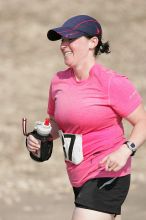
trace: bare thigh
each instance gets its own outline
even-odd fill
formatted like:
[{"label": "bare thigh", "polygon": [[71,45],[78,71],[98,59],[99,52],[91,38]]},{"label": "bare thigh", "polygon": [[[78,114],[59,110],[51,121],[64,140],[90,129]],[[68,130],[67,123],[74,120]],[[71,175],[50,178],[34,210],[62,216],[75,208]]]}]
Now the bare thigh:
[{"label": "bare thigh", "polygon": [[122,220],[121,215],[117,215],[114,219],[115,220],[121,220],[121,218]]},{"label": "bare thigh", "polygon": [[[111,220],[115,219],[113,216],[113,215],[105,213],[92,210],[86,209],[75,207],[72,218],[72,220]],[[121,219],[116,219],[118,220],[119,220]]]}]

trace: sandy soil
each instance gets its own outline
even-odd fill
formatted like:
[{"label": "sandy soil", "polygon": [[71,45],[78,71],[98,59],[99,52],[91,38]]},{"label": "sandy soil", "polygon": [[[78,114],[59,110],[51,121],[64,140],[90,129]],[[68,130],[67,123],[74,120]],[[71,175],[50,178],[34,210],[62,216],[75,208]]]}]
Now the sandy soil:
[{"label": "sandy soil", "polygon": [[[144,44],[146,39],[146,16],[145,12],[146,4],[146,0],[126,0],[120,1],[112,0],[108,1],[98,0],[71,1],[63,0],[33,0],[29,1],[15,0],[0,0],[0,34],[1,38],[0,59],[0,70],[1,88],[0,101],[1,105],[0,112],[0,167],[0,220],[35,219],[45,220],[49,219],[54,220],[59,219],[69,220],[73,207],[73,197],[71,188],[66,174],[62,151],[59,141],[56,141],[53,156],[47,163],[38,164],[30,160],[29,156],[25,148],[21,127],[21,120],[23,116],[27,117],[29,122],[28,129],[31,130],[36,120],[43,120],[46,116],[48,90],[51,77],[57,71],[64,68],[63,62],[59,49],[59,43],[49,42],[45,36],[49,28],[58,26],[67,18],[76,14],[88,14],[96,18],[103,24],[104,40],[110,40],[112,53],[108,56],[103,56],[99,58],[99,62],[128,76],[137,87],[146,103],[146,82],[145,77],[146,67],[145,60],[146,48]],[[145,151],[145,146],[138,151],[133,161],[133,169],[132,182],[129,195],[123,209],[123,220],[134,220],[146,218],[146,213],[144,205],[146,201],[146,179],[145,172],[146,168]],[[128,135],[130,128],[127,124],[124,125]]]}]

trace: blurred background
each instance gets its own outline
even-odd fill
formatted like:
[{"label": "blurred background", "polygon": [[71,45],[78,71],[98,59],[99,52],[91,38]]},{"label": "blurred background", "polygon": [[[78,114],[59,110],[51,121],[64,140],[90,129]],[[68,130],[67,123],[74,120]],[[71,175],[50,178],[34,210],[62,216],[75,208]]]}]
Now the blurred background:
[{"label": "blurred background", "polygon": [[[32,219],[39,220],[54,220],[59,218],[66,220],[70,220],[73,207],[73,197],[72,190],[65,169],[62,150],[59,141],[55,141],[54,151],[51,159],[47,162],[39,164],[31,160],[25,147],[25,139],[22,134],[21,121],[23,116],[28,118],[28,130],[32,129],[36,120],[44,120],[47,115],[47,107],[48,91],[51,78],[57,71],[65,68],[59,48],[60,42],[49,42],[46,37],[47,31],[51,28],[59,26],[67,19],[72,16],[80,14],[87,14],[94,17],[101,22],[103,29],[103,37],[104,41],[109,41],[111,46],[111,55],[103,55],[98,58],[98,62],[127,76],[135,85],[141,94],[146,105],[146,63],[145,59],[146,49],[146,0],[124,0],[120,1],[114,0],[80,0],[76,1],[62,0],[33,0],[29,1],[17,0],[0,0],[0,76],[1,86],[0,101],[1,105],[0,112],[0,202],[0,220],[21,220]],[[133,157],[133,166],[132,183],[128,197],[123,208],[123,220],[137,220],[138,218],[145,219],[146,213],[144,205],[146,201],[146,150],[146,145],[137,152],[135,159]],[[130,127],[125,122],[125,129],[128,135],[130,131]]]}]

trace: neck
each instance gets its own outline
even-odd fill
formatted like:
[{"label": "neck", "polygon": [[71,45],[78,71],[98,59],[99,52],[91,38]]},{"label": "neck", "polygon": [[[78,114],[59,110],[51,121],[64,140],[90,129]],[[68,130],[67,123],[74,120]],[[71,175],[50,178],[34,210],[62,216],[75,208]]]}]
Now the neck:
[{"label": "neck", "polygon": [[91,60],[93,61],[83,63],[83,64],[78,65],[80,66],[74,67],[73,68],[74,74],[77,80],[84,80],[88,78],[89,76],[91,67],[96,63],[95,59]]}]

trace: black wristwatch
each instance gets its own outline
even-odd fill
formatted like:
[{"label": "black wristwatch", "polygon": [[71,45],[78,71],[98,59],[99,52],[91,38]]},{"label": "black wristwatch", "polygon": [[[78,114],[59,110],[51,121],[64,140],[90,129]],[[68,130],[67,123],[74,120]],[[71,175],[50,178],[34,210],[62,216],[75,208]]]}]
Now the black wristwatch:
[{"label": "black wristwatch", "polygon": [[130,141],[127,141],[123,143],[126,144],[128,148],[132,151],[131,156],[134,156],[136,152],[137,149],[134,143]]}]

